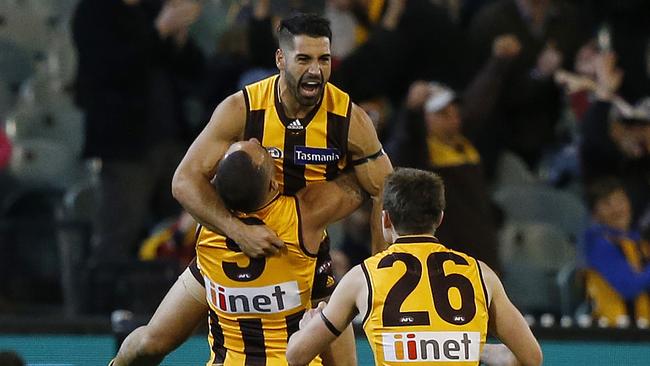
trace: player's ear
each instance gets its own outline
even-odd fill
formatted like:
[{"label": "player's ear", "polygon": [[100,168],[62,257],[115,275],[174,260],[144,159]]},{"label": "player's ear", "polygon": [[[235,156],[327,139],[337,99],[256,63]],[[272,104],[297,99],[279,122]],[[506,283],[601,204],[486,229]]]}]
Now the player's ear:
[{"label": "player's ear", "polygon": [[279,184],[275,179],[271,179],[270,184],[270,190],[273,191],[279,190]]},{"label": "player's ear", "polygon": [[444,210],[442,210],[440,214],[440,217],[437,222],[436,227],[437,228],[442,224],[444,216]]},{"label": "player's ear", "polygon": [[285,68],[286,60],[285,62],[284,54],[281,48],[279,48],[276,50],[275,57],[276,65],[278,69],[278,70],[283,71]]},{"label": "player's ear", "polygon": [[388,212],[386,210],[382,210],[382,224],[383,228],[388,229],[392,228],[393,225]]}]

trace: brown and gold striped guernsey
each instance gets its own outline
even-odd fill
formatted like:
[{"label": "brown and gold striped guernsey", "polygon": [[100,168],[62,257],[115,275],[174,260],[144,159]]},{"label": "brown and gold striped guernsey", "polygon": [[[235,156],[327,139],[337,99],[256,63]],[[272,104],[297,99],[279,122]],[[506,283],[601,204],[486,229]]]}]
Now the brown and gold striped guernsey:
[{"label": "brown and gold striped guernsey", "polygon": [[478,366],[480,352],[485,342],[488,324],[488,298],[478,262],[466,254],[447,249],[432,236],[401,236],[387,250],[365,260],[361,266],[368,285],[368,310],[364,317],[363,326],[378,365],[407,365],[417,362],[424,364],[467,366]]},{"label": "brown and gold striped guernsey", "polygon": [[[249,224],[265,224],[279,236],[286,246],[279,255],[260,258],[250,258],[240,251],[238,244],[228,238],[202,227],[199,232],[196,249],[198,266],[205,285],[209,308],[209,332],[208,336],[211,352],[207,365],[267,366],[286,366],[286,347],[289,336],[298,330],[300,321],[305,311],[311,307],[311,295],[317,258],[306,251],[302,239],[298,199],[292,196],[278,195],[271,203],[252,214],[239,216],[241,220]],[[318,357],[309,365],[322,365]]]},{"label": "brown and gold striped guernsey", "polygon": [[244,139],[257,138],[271,154],[278,169],[278,181],[284,194],[294,194],[309,183],[333,179],[348,165],[347,150],[347,143],[352,103],[348,95],[330,83],[326,83],[322,99],[305,118],[291,120],[287,117],[278,97],[278,74],[245,87],[244,92],[247,114]]}]

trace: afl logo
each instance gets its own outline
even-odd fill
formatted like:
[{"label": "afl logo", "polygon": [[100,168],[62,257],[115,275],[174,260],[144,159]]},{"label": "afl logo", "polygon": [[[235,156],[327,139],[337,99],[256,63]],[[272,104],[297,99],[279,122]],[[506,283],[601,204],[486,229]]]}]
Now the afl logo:
[{"label": "afl logo", "polygon": [[282,152],[279,148],[273,147],[266,147],[266,149],[272,158],[277,159],[284,157]]}]

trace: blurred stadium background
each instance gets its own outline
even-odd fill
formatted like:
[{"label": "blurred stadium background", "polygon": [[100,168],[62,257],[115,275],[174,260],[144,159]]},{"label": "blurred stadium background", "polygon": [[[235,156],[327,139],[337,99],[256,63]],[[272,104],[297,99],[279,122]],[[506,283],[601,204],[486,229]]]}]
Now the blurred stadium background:
[{"label": "blurred stadium background", "polygon": [[[114,310],[126,309],[133,314],[128,326],[145,322],[178,274],[178,261],[163,259],[125,264],[113,271],[128,274],[115,283],[113,275],[90,269],[87,262],[101,161],[81,159],[83,140],[83,118],[70,93],[76,70],[76,58],[69,25],[77,0],[0,0],[0,125],[11,145],[11,156],[0,169],[0,350],[15,350],[31,365],[105,365],[114,354],[122,323],[110,317]],[[576,181],[567,182],[562,167],[575,159],[575,146],[567,145],[565,149],[543,161],[533,172],[514,154],[506,154],[498,165],[492,197],[502,210],[503,222],[499,234],[499,254],[504,284],[513,301],[525,314],[542,344],[546,365],[650,365],[650,331],[647,323],[637,324],[628,320],[614,326],[589,318],[579,266],[577,242],[589,218]],[[215,44],[233,19],[235,13],[251,2],[230,0],[205,0],[202,15],[192,28],[192,36],[208,57],[215,52]],[[195,365],[204,363],[208,352],[200,329],[196,335],[164,361],[164,365]],[[360,365],[372,365],[372,355],[362,335],[357,341]],[[338,224],[331,229],[335,248],[342,239],[344,228]],[[456,6],[483,1],[433,1],[440,6]],[[195,124],[203,123],[196,106],[188,110]],[[325,1],[304,1],[314,9],[323,9]],[[298,1],[274,2],[279,11]],[[566,1],[580,7],[590,1]]]}]

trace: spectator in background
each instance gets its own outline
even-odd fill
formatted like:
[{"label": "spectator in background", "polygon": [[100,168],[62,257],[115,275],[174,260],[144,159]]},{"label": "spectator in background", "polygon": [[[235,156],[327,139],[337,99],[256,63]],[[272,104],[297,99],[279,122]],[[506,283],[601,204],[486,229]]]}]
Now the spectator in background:
[{"label": "spectator in background", "polygon": [[324,13],[324,17],[330,21],[332,30],[332,43],[331,47],[333,66],[336,69],[340,60],[344,58],[356,48],[358,44],[355,30],[357,26],[357,21],[354,16],[351,8],[353,0],[326,0]]},{"label": "spectator in background", "polygon": [[233,24],[220,37],[215,55],[211,57],[206,66],[206,71],[205,80],[203,84],[203,116],[202,120],[207,121],[217,105],[228,96],[236,92],[239,88],[241,75],[250,68],[250,54],[248,44],[248,30],[245,26]]},{"label": "spectator in background", "polygon": [[250,53],[250,68],[241,77],[238,85],[238,89],[242,89],[247,85],[263,79],[276,73],[277,72],[275,59],[269,55],[274,54],[278,47],[278,43],[275,32],[280,20],[277,14],[272,13],[271,0],[259,0],[254,6],[252,15],[249,19],[248,24],[248,49]]},{"label": "spectator in background", "polygon": [[152,210],[158,217],[150,222],[179,213],[180,208],[171,195],[170,188],[171,177],[193,135],[184,115],[183,105],[185,98],[191,90],[192,82],[199,79],[203,65],[202,54],[188,37],[189,26],[196,20],[201,10],[200,2],[191,0],[146,1],[142,0],[80,0],[72,21],[73,38],[78,54],[78,67],[76,83],[76,102],[85,114],[86,139],[84,153],[86,157],[98,157],[102,159],[101,183],[102,188],[93,254],[93,258],[103,263],[134,258],[138,241],[146,232],[145,225]]},{"label": "spectator in background", "polygon": [[517,56],[499,76],[503,86],[499,93],[496,108],[490,117],[495,122],[490,132],[490,138],[498,142],[491,146],[495,149],[508,148],[522,157],[532,169],[536,169],[542,153],[546,145],[554,141],[554,131],[559,116],[561,96],[551,77],[556,70],[563,65],[572,65],[575,52],[584,43],[589,33],[589,28],[584,26],[576,10],[567,3],[548,0],[498,0],[483,7],[474,18],[468,31],[468,35],[474,55],[467,58],[472,75],[488,58],[494,41],[499,35],[512,34],[522,46]]},{"label": "spectator in background", "polygon": [[648,14],[650,14],[650,2],[643,0],[619,0],[615,1],[599,0],[590,0],[596,23],[600,24],[599,31],[599,38],[603,37],[608,42],[606,51],[612,50],[618,55],[618,63],[625,72],[620,89],[619,94],[628,100],[635,101],[650,94],[650,53],[648,49],[650,42],[650,22],[648,22]]},{"label": "spectator in background", "polygon": [[190,263],[195,256],[195,249],[197,224],[189,213],[183,211],[178,218],[169,219],[157,226],[147,238],[142,243],[139,249],[138,254],[139,259],[145,261],[165,258],[176,260],[179,264],[179,272],[185,269]]},{"label": "spectator in background", "polygon": [[641,240],[639,232],[631,228],[632,211],[629,199],[621,182],[614,178],[602,178],[591,184],[587,190],[587,199],[592,217],[592,224],[586,231],[583,238],[584,255],[587,269],[586,280],[587,292],[593,306],[593,317],[598,318],[605,318],[611,326],[616,324],[621,316],[627,316],[629,320],[634,321],[641,318],[650,319],[650,243]]},{"label": "spectator in background", "polygon": [[412,84],[405,105],[396,122],[395,133],[387,144],[387,150],[396,166],[410,167],[434,171],[440,175],[446,183],[447,217],[445,224],[437,232],[437,237],[452,249],[465,252],[487,263],[490,267],[498,269],[496,225],[481,164],[480,155],[472,143],[463,133],[463,122],[456,92],[442,84],[419,81]]},{"label": "spectator in background", "polygon": [[601,54],[596,64],[596,73],[595,100],[588,109],[581,124],[581,142],[580,152],[583,177],[587,184],[605,176],[619,176],[632,203],[632,223],[638,223],[638,219],[648,210],[650,202],[650,182],[647,177],[650,173],[650,99],[643,100],[634,108],[626,107],[615,94],[619,89],[624,71],[616,67],[616,58],[613,52]]},{"label": "spectator in background", "polygon": [[463,95],[464,101],[462,111],[463,129],[474,143],[479,151],[488,180],[492,180],[501,150],[503,149],[499,127],[503,124],[496,116],[496,110],[502,92],[505,88],[506,77],[512,65],[520,54],[522,46],[518,38],[513,33],[506,33],[496,37],[492,43],[491,55],[464,90]]},{"label": "spectator in background", "polygon": [[274,59],[272,55],[278,47],[278,43],[274,33],[275,26],[277,26],[277,14],[272,13],[271,0],[259,0],[252,4],[231,4],[231,8],[236,8],[237,17],[229,23],[227,28],[220,38],[216,53],[206,66],[206,76],[203,86],[203,120],[209,120],[216,106],[228,96],[250,84],[265,78],[277,72]]},{"label": "spectator in background", "polygon": [[[460,31],[452,22],[445,9],[435,5],[428,0],[351,0],[351,6],[359,26],[366,29],[358,33],[366,35],[360,38],[361,44],[343,59],[333,75],[342,88],[348,91],[354,100],[368,100],[378,96],[387,96],[394,105],[399,105],[412,82],[419,79],[438,80],[457,86],[462,84],[462,77],[457,60],[463,43]],[[398,67],[398,65],[409,65],[406,67]]]}]

